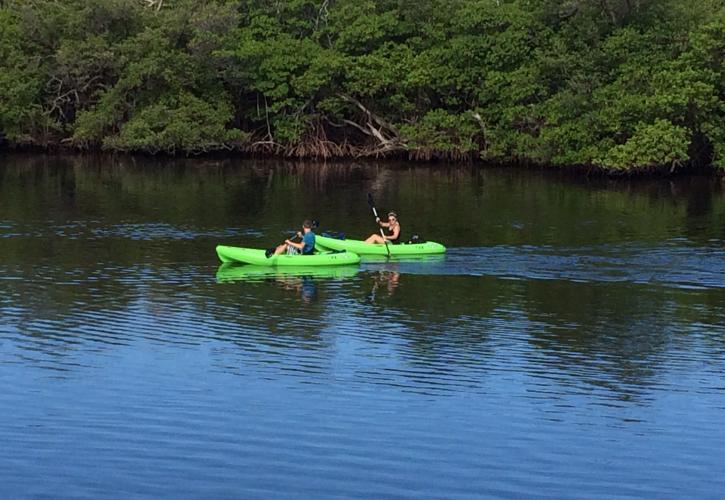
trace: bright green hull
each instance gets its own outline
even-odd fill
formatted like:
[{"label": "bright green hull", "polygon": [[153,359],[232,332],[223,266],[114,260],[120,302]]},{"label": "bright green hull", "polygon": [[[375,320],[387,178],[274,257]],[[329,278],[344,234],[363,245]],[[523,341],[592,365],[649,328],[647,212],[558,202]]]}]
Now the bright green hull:
[{"label": "bright green hull", "polygon": [[265,255],[265,250],[226,246],[218,245],[216,249],[219,259],[223,262],[236,262],[261,266],[305,266],[303,267],[322,266],[353,265],[360,263],[360,256],[351,252],[331,253],[333,252],[317,253],[310,255],[288,255],[284,254],[272,256],[268,258]]},{"label": "bright green hull", "polygon": [[[321,249],[332,250],[344,250],[355,253],[359,255],[388,255],[388,251],[385,244],[367,244],[360,240],[338,239],[321,236],[316,236],[316,246]],[[435,242],[426,242],[422,243],[417,243],[387,244],[391,256],[409,256],[439,254],[445,253],[446,249],[443,245]]]},{"label": "bright green hull", "polygon": [[306,277],[319,278],[331,278],[336,279],[354,277],[359,271],[359,266],[355,265],[337,266],[284,266],[278,267],[251,265],[242,265],[235,263],[223,263],[217,271],[216,277],[219,282],[224,282],[242,280],[260,280],[268,278]]}]

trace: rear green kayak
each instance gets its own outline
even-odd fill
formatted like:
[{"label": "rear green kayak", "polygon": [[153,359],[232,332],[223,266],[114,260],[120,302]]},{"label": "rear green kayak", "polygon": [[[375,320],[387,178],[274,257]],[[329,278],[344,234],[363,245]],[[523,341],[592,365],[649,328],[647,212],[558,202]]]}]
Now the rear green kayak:
[{"label": "rear green kayak", "polygon": [[352,252],[335,252],[327,251],[310,255],[288,255],[284,254],[272,256],[268,258],[265,255],[265,250],[237,247],[226,246],[218,245],[216,249],[219,259],[223,262],[237,262],[262,266],[326,266],[349,265],[358,264],[360,261],[360,256]]},{"label": "rear green kayak", "polygon": [[[332,238],[321,236],[316,236],[316,246],[321,249],[332,250],[344,250],[355,253],[359,255],[387,255],[388,251],[385,244],[367,244],[360,240],[340,239]],[[413,243],[387,244],[391,256],[407,256],[437,254],[445,253],[446,249],[443,245],[435,242],[426,242],[422,243]]]}]

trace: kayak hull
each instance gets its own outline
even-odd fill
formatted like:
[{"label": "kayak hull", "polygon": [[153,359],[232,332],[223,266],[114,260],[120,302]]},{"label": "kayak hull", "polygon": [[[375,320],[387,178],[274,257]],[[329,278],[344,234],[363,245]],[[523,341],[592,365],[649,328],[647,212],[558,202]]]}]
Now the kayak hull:
[{"label": "kayak hull", "polygon": [[446,247],[439,243],[434,242],[414,243],[388,244],[386,249],[386,244],[369,244],[359,240],[341,239],[332,238],[321,236],[316,236],[316,246],[321,249],[330,250],[344,250],[355,253],[359,255],[382,255],[387,256],[389,248],[390,256],[413,256],[439,254],[445,253]]},{"label": "kayak hull", "polygon": [[220,260],[225,263],[232,262],[236,262],[261,266],[301,266],[305,267],[324,266],[352,265],[360,263],[360,256],[352,252],[334,252],[328,251],[311,255],[286,255],[288,254],[275,255],[267,258],[264,250],[239,247],[235,247],[219,245],[215,249]]}]

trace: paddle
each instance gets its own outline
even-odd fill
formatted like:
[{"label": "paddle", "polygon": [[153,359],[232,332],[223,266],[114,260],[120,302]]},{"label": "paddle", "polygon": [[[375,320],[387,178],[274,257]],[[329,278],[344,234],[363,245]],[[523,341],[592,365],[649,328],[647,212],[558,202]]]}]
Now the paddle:
[{"label": "paddle", "polygon": [[[276,247],[272,247],[265,250],[265,257],[269,258],[273,256],[276,250]],[[287,239],[292,240],[293,240],[299,237],[299,235],[296,231],[290,238]]]},{"label": "paddle", "polygon": [[[368,203],[372,210],[377,222],[378,218],[378,214],[375,206],[372,194],[368,192],[367,197]],[[383,229],[380,226],[380,233],[385,245],[388,259],[391,256],[387,241],[385,238]]]},{"label": "paddle", "polygon": [[[265,257],[269,258],[274,255],[274,253],[276,249],[276,247],[270,247],[272,248],[268,248],[265,252]],[[296,231],[290,238],[287,239],[292,240],[302,237],[300,231]],[[319,226],[319,221],[315,220],[312,220],[312,228],[313,230],[318,228]]]}]

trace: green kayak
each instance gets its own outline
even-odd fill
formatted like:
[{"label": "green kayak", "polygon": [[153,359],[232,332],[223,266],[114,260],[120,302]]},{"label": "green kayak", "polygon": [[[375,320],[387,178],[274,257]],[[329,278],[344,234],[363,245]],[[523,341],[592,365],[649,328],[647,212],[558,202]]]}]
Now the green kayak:
[{"label": "green kayak", "polygon": [[284,266],[278,267],[251,265],[243,265],[236,263],[224,263],[218,268],[216,277],[219,282],[242,281],[257,281],[269,278],[305,278],[310,277],[315,279],[330,278],[337,279],[354,277],[360,270],[359,265],[332,266]]},{"label": "green kayak", "polygon": [[223,262],[236,262],[264,266],[332,266],[357,264],[361,261],[359,255],[351,252],[336,252],[328,251],[312,254],[314,255],[289,255],[285,254],[272,256],[268,258],[264,255],[266,250],[236,247],[218,245],[216,249],[219,259]]},{"label": "green kayak", "polygon": [[[387,255],[388,251],[385,244],[369,244],[359,240],[339,239],[321,236],[316,236],[316,245],[319,249],[332,250],[346,250],[361,255]],[[446,252],[445,246],[435,242],[425,242],[421,243],[413,243],[387,244],[391,256],[413,256],[418,255],[441,254]]]}]

